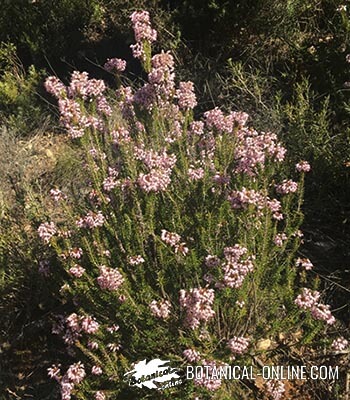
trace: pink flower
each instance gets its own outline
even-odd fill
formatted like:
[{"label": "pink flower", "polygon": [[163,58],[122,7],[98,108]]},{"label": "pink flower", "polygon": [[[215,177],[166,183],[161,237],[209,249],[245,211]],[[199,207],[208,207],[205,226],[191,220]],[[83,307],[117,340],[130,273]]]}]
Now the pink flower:
[{"label": "pink flower", "polygon": [[81,324],[82,330],[86,332],[87,333],[92,334],[96,333],[99,329],[99,325],[97,321],[93,317],[89,316],[87,316],[82,319]]},{"label": "pink flower", "polygon": [[186,314],[185,321],[185,325],[191,329],[195,329],[199,327],[201,321],[207,322],[214,317],[215,313],[212,307],[214,300],[214,290],[206,288],[196,288],[187,291],[183,290],[180,290],[180,307],[185,310]]},{"label": "pink flower", "polygon": [[202,136],[204,133],[204,123],[201,121],[193,121],[190,125],[189,129],[189,133],[193,135]]},{"label": "pink flower", "polygon": [[205,258],[205,265],[210,268],[216,267],[216,266],[220,265],[220,260],[217,256],[209,255]]},{"label": "pink flower", "polygon": [[285,391],[285,386],[283,382],[282,381],[274,380],[268,380],[264,385],[265,390],[267,394],[271,400],[278,400],[282,399],[282,397]]},{"label": "pink flower", "polygon": [[244,307],[245,303],[246,302],[242,300],[242,301],[237,300],[235,303],[238,307],[242,309]]},{"label": "pink flower", "polygon": [[183,351],[183,354],[187,361],[192,363],[197,362],[201,359],[200,354],[200,353],[193,349],[187,349]]},{"label": "pink flower", "polygon": [[190,179],[194,181],[202,179],[204,176],[204,169],[202,168],[196,168],[196,169],[191,166],[188,170],[188,175]]},{"label": "pink flower", "polygon": [[320,293],[317,291],[311,291],[311,290],[307,288],[303,288],[301,294],[299,294],[295,300],[295,304],[300,308],[305,309],[305,310],[310,309],[317,304],[320,297]]},{"label": "pink flower", "polygon": [[231,204],[232,208],[236,208],[237,209],[242,208],[246,208],[250,205],[255,205],[258,209],[262,209],[265,205],[266,201],[265,197],[261,194],[253,189],[249,190],[243,187],[241,191],[234,191],[229,194],[228,200]]},{"label": "pink flower", "polygon": [[281,194],[285,194],[294,193],[296,192],[298,188],[298,184],[295,182],[291,180],[285,180],[281,183],[282,184],[276,185],[276,191]]},{"label": "pink flower", "polygon": [[113,333],[117,332],[120,328],[119,326],[114,324],[115,325],[110,326],[112,327],[107,327],[107,329],[106,329],[109,333]]},{"label": "pink flower", "polygon": [[176,233],[169,232],[164,229],[161,232],[161,239],[167,244],[171,246],[175,246],[179,243],[181,239],[180,235],[179,235]]},{"label": "pink flower", "polygon": [[176,92],[176,95],[178,99],[178,103],[180,108],[183,109],[193,109],[197,104],[196,96],[195,95],[194,90],[194,86],[193,82],[189,81],[187,82],[180,82],[179,84],[179,88]]},{"label": "pink flower", "polygon": [[332,342],[332,348],[336,351],[342,351],[346,349],[348,347],[349,343],[344,337],[340,337],[336,339]]},{"label": "pink flower", "polygon": [[131,138],[130,137],[130,133],[128,129],[122,126],[116,129],[111,132],[111,136],[113,140],[113,143],[117,145],[130,142]]},{"label": "pink flower", "polygon": [[105,96],[99,96],[97,99],[96,103],[97,107],[96,106],[97,110],[101,115],[110,116],[112,115],[112,109],[107,100]]},{"label": "pink flower", "polygon": [[129,257],[129,263],[132,265],[138,265],[144,263],[145,261],[143,257],[139,255],[135,256]]},{"label": "pink flower", "polygon": [[52,379],[54,379],[58,381],[60,377],[60,373],[61,373],[59,366],[53,365],[47,369],[48,373],[48,376]]},{"label": "pink flower", "polygon": [[101,391],[97,391],[95,394],[94,398],[96,399],[94,400],[106,400],[106,398],[105,394]]},{"label": "pink flower", "polygon": [[46,80],[44,85],[47,92],[53,95],[58,98],[61,98],[66,96],[67,95],[67,91],[65,86],[58,78],[54,76],[49,76]]},{"label": "pink flower", "polygon": [[85,269],[77,264],[74,265],[76,266],[74,266],[69,269],[69,273],[75,277],[79,278],[84,274],[85,270]]},{"label": "pink flower", "polygon": [[296,266],[301,266],[303,269],[308,270],[312,270],[314,266],[313,265],[311,261],[307,258],[298,258],[296,261]]},{"label": "pink flower", "polygon": [[81,383],[84,378],[86,374],[85,372],[84,365],[80,362],[79,362],[70,366],[66,374],[70,382],[77,384]]},{"label": "pink flower", "polygon": [[101,289],[106,289],[111,291],[116,290],[121,286],[124,281],[124,279],[121,273],[116,269],[114,269],[103,265],[99,267],[100,269],[100,275],[97,279],[97,281]]},{"label": "pink flower", "polygon": [[126,68],[126,61],[122,59],[116,58],[111,58],[113,59],[108,59],[104,66],[105,69],[110,72],[118,72],[116,73],[123,72]]},{"label": "pink flower", "polygon": [[329,305],[321,304],[315,304],[311,309],[311,315],[316,319],[325,321],[327,324],[332,325],[336,322],[335,317],[331,314],[330,307]]},{"label": "pink flower", "polygon": [[[253,262],[254,256],[245,256],[248,250],[244,247],[240,246],[239,244],[235,244],[235,246],[231,247],[226,247],[224,250],[224,254],[226,259],[226,263],[221,266],[224,274],[222,282],[217,282],[216,287],[220,288],[224,287],[237,288],[241,287],[247,274],[253,271]],[[243,255],[245,258],[243,259]]]},{"label": "pink flower", "polygon": [[52,199],[56,202],[58,202],[62,200],[66,199],[66,195],[64,195],[62,191],[58,189],[51,189],[50,191],[50,195]]},{"label": "pink flower", "polygon": [[75,259],[79,259],[81,258],[83,254],[83,250],[80,248],[74,248],[69,250],[69,256]]},{"label": "pink flower", "polygon": [[193,383],[197,386],[201,386],[210,391],[215,391],[219,389],[222,383],[222,379],[210,379],[210,376],[213,372],[213,370],[218,370],[216,369],[220,366],[214,361],[203,360],[201,365],[207,366],[206,371],[207,369],[209,378],[206,377],[206,373],[203,373],[201,378],[196,378]]},{"label": "pink flower", "polygon": [[38,231],[39,237],[47,244],[49,243],[51,238],[57,233],[57,229],[55,224],[53,223],[55,222],[51,222],[49,223],[43,223],[39,226]]},{"label": "pink flower", "polygon": [[91,373],[94,375],[101,375],[102,373],[103,372],[101,367],[94,365],[91,370]]},{"label": "pink flower", "polygon": [[274,244],[275,242],[276,246],[281,247],[283,246],[283,242],[287,240],[287,237],[285,233],[280,233],[282,234],[277,234],[274,239]]},{"label": "pink flower", "polygon": [[240,355],[246,352],[248,348],[250,340],[250,339],[247,338],[234,336],[233,338],[228,341],[228,346],[232,353],[235,354]]},{"label": "pink flower", "polygon": [[103,216],[101,210],[96,213],[89,211],[85,217],[81,218],[77,221],[76,220],[76,225],[81,228],[81,227],[86,228],[92,229],[97,227],[101,227],[104,224],[105,220],[104,216]]},{"label": "pink flower", "polygon": [[130,17],[132,22],[134,31],[135,37],[136,42],[144,42],[142,41],[154,42],[157,38],[157,32],[153,29],[151,27],[149,13],[146,11],[134,11]]},{"label": "pink flower", "polygon": [[304,287],[301,294],[299,294],[295,300],[295,304],[300,308],[307,310],[310,310],[311,314],[315,319],[324,321],[328,324],[331,325],[335,323],[335,318],[332,314],[330,310],[330,306],[328,305],[322,304],[318,302],[321,294],[317,291],[312,291]]},{"label": "pink flower", "polygon": [[152,314],[156,317],[161,319],[165,319],[169,317],[170,313],[171,303],[167,300],[161,300],[157,302],[156,300],[153,300],[150,304],[149,306]]},{"label": "pink flower", "polygon": [[89,341],[88,343],[88,347],[92,350],[94,350],[98,349],[99,346],[97,342],[93,341]]},{"label": "pink flower", "polygon": [[115,352],[120,349],[120,345],[115,343],[111,343],[107,344],[107,347],[110,351]]},{"label": "pink flower", "polygon": [[310,164],[306,161],[300,161],[300,162],[296,164],[296,170],[299,172],[308,172],[312,169],[311,168]]},{"label": "pink flower", "polygon": [[183,242],[178,244],[174,247],[175,254],[179,254],[178,253],[184,256],[188,254],[189,250],[187,246],[186,247],[186,243]]},{"label": "pink flower", "polygon": [[169,172],[159,169],[153,169],[147,174],[140,174],[137,182],[141,188],[147,193],[152,192],[160,192],[166,190],[171,181],[169,174]]}]

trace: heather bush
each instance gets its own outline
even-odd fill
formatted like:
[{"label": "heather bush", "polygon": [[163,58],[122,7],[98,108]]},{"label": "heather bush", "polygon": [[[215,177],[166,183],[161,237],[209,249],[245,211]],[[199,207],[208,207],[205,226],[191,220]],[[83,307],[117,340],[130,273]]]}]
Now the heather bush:
[{"label": "heather bush", "polygon": [[[86,72],[73,72],[68,87],[56,77],[46,79],[46,90],[57,98],[62,124],[71,138],[79,163],[75,167],[81,181],[72,188],[52,187],[50,191],[51,203],[46,204],[46,214],[37,229],[44,246],[41,257],[41,272],[49,285],[59,285],[60,309],[51,315],[53,323],[52,332],[60,336],[67,347],[68,359],[56,359],[48,372],[50,377],[57,381],[62,399],[79,398],[173,398],[172,389],[162,392],[138,392],[123,381],[123,375],[132,369],[132,364],[145,358],[167,358],[180,365],[195,363],[215,366],[233,362],[240,365],[255,365],[258,355],[268,364],[278,352],[278,347],[305,346],[317,335],[321,348],[329,344],[324,335],[327,326],[336,323],[329,307],[323,302],[309,271],[313,267],[309,259],[296,258],[303,235],[301,231],[304,175],[311,170],[308,161],[298,161],[291,177],[287,174],[285,149],[274,133],[255,131],[247,113],[240,111],[223,111],[216,106],[195,119],[193,109],[198,105],[192,81],[176,81],[174,57],[168,51],[152,55],[152,44],[157,40],[157,32],[151,27],[148,12],[133,12],[131,17],[136,43],[131,46],[134,57],[141,62],[148,79],[139,87],[129,87],[122,74],[127,66],[123,59],[109,59],[104,67],[115,76],[119,88],[114,92],[108,89],[103,81],[89,78]],[[179,398],[243,398],[249,389],[239,382],[196,380],[175,389]],[[267,384],[264,391],[273,398],[284,391],[283,382]],[[344,342],[332,343],[338,347]]]}]

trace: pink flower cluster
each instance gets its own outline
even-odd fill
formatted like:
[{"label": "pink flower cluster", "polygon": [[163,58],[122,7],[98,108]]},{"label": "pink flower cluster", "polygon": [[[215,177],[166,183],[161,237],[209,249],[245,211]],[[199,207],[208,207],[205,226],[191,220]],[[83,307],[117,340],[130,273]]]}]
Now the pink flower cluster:
[{"label": "pink flower cluster", "polygon": [[184,241],[180,243],[181,237],[181,236],[176,233],[170,232],[167,231],[163,229],[161,232],[161,239],[167,244],[174,248],[176,254],[179,253],[183,255],[187,254],[189,250]]},{"label": "pink flower cluster", "polygon": [[129,264],[132,265],[137,265],[141,264],[145,262],[144,258],[140,255],[135,255],[137,256],[133,256],[129,257]]},{"label": "pink flower cluster", "polygon": [[151,27],[149,13],[146,11],[136,11],[131,14],[131,19],[134,31],[136,43],[137,42],[147,41],[152,42],[156,41],[157,37],[157,32],[153,29]]},{"label": "pink flower cluster", "polygon": [[177,89],[176,94],[178,100],[178,104],[181,110],[182,109],[193,109],[197,104],[196,96],[195,95],[194,90],[194,86],[193,82],[189,81],[187,82],[180,82],[179,84],[179,88]]},{"label": "pink flower cluster", "polygon": [[318,320],[324,320],[327,324],[331,325],[335,323],[335,318],[331,313],[329,305],[322,304],[318,302],[321,294],[317,291],[312,291],[307,288],[303,288],[301,294],[299,294],[295,300],[295,304],[300,308],[311,311],[311,315]]},{"label": "pink flower cluster", "polygon": [[310,164],[306,161],[300,161],[300,162],[296,164],[296,170],[299,172],[308,172],[312,169],[311,168]]},{"label": "pink flower cluster", "polygon": [[[219,389],[222,383],[222,379],[207,379],[206,374],[207,373],[203,373],[201,377],[196,377],[198,378],[194,379],[194,384],[197,386],[203,387],[208,390],[211,391],[215,391]],[[208,376],[212,375],[211,374],[215,375],[214,371],[216,371],[218,367],[223,366],[225,365],[219,365],[213,360],[203,360],[201,364],[207,367],[205,368],[208,372]]]},{"label": "pink flower cluster", "polygon": [[342,351],[346,349],[348,347],[349,343],[344,337],[340,337],[336,339],[332,342],[332,349],[334,349],[336,351]]},{"label": "pink flower cluster", "polygon": [[39,226],[38,230],[38,234],[41,239],[47,244],[49,243],[51,238],[57,233],[57,228],[54,222],[49,222],[51,223],[43,223]]},{"label": "pink flower cluster", "polygon": [[76,221],[76,225],[80,228],[85,228],[92,229],[97,227],[101,227],[104,224],[105,220],[104,216],[103,216],[101,210],[96,213],[89,211],[86,216]]},{"label": "pink flower cluster", "polygon": [[61,377],[61,372],[58,366],[54,365],[48,369],[48,375],[51,379],[55,379],[60,384],[61,398],[63,400],[71,400],[71,395],[75,385],[80,384],[83,380],[85,378],[86,374],[84,366],[81,362],[79,362],[69,366],[69,367],[65,374]]},{"label": "pink flower cluster", "polygon": [[197,362],[201,359],[200,353],[193,349],[187,349],[183,351],[183,355],[186,359],[187,361],[192,363]]},{"label": "pink flower cluster", "polygon": [[255,205],[258,209],[262,209],[265,206],[266,202],[265,196],[258,192],[253,189],[249,190],[244,187],[239,191],[234,191],[229,194],[228,200],[233,208],[238,209],[242,208],[246,208],[250,205]]},{"label": "pink flower cluster", "polygon": [[81,97],[84,99],[91,97],[99,97],[105,91],[106,87],[104,81],[95,79],[89,79],[88,73],[84,72],[74,71],[71,76],[71,80],[70,84],[68,88],[68,92],[71,97]]},{"label": "pink flower cluster", "polygon": [[200,167],[198,168],[194,168],[192,164],[188,170],[188,175],[190,180],[195,181],[202,179],[204,176],[204,169]]},{"label": "pink flower cluster", "polygon": [[244,247],[240,246],[239,244],[235,244],[233,247],[226,247],[224,250],[224,254],[226,261],[222,268],[224,274],[222,282],[219,282],[215,285],[219,288],[226,287],[234,288],[238,288],[242,285],[245,278],[248,273],[253,271],[253,262],[254,258],[253,256],[249,256],[242,259],[243,256],[245,256],[248,250]]},{"label": "pink flower cluster", "polygon": [[174,60],[172,55],[168,52],[163,52],[157,54],[152,57],[152,69],[148,76],[149,85],[148,83],[142,88],[140,93],[136,93],[136,98],[135,100],[146,108],[152,108],[153,102],[157,98],[159,107],[164,108],[163,106],[170,106],[169,100],[174,96],[175,90],[175,85]]},{"label": "pink flower cluster", "polygon": [[156,152],[152,150],[146,151],[142,148],[135,148],[135,157],[140,160],[143,160],[144,165],[151,171],[147,174],[140,173],[138,180],[138,183],[141,188],[148,193],[154,191],[152,192],[156,192],[165,191],[171,181],[170,176],[175,165],[176,161],[176,157],[174,154],[168,155],[164,149],[163,152]]},{"label": "pink flower cluster", "polygon": [[202,136],[204,133],[204,123],[201,121],[192,121],[189,127],[189,132],[191,135]]},{"label": "pink flower cluster", "polygon": [[80,104],[75,98],[86,100],[93,98],[97,98],[98,108],[99,111],[107,115],[111,115],[111,110],[103,94],[106,88],[104,81],[95,79],[89,79],[87,72],[82,72],[74,71],[71,76],[71,82],[67,89],[62,82],[55,77],[50,77],[46,79],[45,86],[48,92],[52,94],[58,98],[58,103],[60,114],[60,118],[61,122],[69,132],[71,138],[78,138],[83,136],[85,128],[91,128],[99,130],[103,130],[104,126],[103,121],[91,115],[85,115]]},{"label": "pink flower cluster", "polygon": [[100,273],[100,274],[97,279],[97,281],[101,289],[104,289],[112,291],[116,290],[123,284],[124,280],[124,279],[121,273],[116,269],[114,269],[103,265],[99,267]]},{"label": "pink flower cluster", "polygon": [[101,367],[99,366],[94,365],[91,370],[91,373],[94,375],[101,375],[102,373],[103,372]]},{"label": "pink flower cluster", "polygon": [[71,313],[66,319],[66,325],[72,332],[81,333],[79,332],[84,332],[90,334],[96,334],[99,329],[99,324],[94,317],[88,316],[80,316],[75,313]]},{"label": "pink flower cluster", "polygon": [[160,192],[165,191],[171,182],[171,179],[168,172],[160,169],[153,169],[147,174],[141,173],[137,181],[141,189],[147,193],[152,192]]},{"label": "pink flower cluster", "polygon": [[311,261],[307,258],[299,258],[296,260],[296,264],[297,268],[299,266],[303,268],[305,270],[312,270],[314,266],[313,265]]},{"label": "pink flower cluster", "polygon": [[278,400],[282,399],[283,396],[285,391],[285,386],[283,382],[282,381],[274,380],[269,380],[265,382],[264,387],[265,391],[267,394],[270,400]]},{"label": "pink flower cluster", "polygon": [[127,143],[131,141],[130,134],[129,130],[126,128],[122,126],[119,127],[111,132],[111,136],[114,144],[116,145],[120,145],[124,143]]},{"label": "pink flower cluster", "polygon": [[125,71],[126,67],[126,61],[122,59],[116,58],[111,58],[113,59],[108,59],[104,66],[105,69],[110,72],[114,72],[119,73]]},{"label": "pink flower cluster", "polygon": [[241,112],[232,112],[228,115],[225,116],[223,112],[217,107],[204,113],[205,120],[206,126],[210,129],[214,129],[218,132],[226,132],[231,133],[234,128],[243,128],[245,125],[249,116],[245,113]]},{"label": "pink flower cluster", "polygon": [[281,234],[277,234],[274,238],[274,242],[276,246],[281,247],[282,247],[284,242],[288,239],[285,233],[279,233]]},{"label": "pink flower cluster", "polygon": [[51,94],[57,98],[61,98],[66,96],[67,94],[67,90],[65,86],[58,78],[54,76],[49,76],[46,80],[44,84],[46,91]]},{"label": "pink flower cluster", "polygon": [[244,187],[239,191],[233,191],[228,195],[228,200],[233,208],[238,209],[242,208],[246,209],[250,205],[254,205],[258,211],[258,215],[260,215],[261,210],[266,207],[270,210],[274,219],[279,220],[283,219],[283,215],[281,212],[281,204],[279,200],[275,199],[271,199],[263,194],[258,192],[253,189],[249,190]]},{"label": "pink flower cluster", "polygon": [[50,195],[52,199],[56,202],[58,202],[62,200],[66,199],[67,196],[63,194],[63,192],[61,190],[57,189],[51,189],[50,191]]},{"label": "pink flower cluster", "polygon": [[75,259],[79,259],[81,258],[83,254],[83,250],[80,248],[73,248],[69,250],[69,255],[70,257]]},{"label": "pink flower cluster", "polygon": [[250,176],[254,176],[258,173],[260,169],[264,168],[267,156],[271,157],[272,159],[280,162],[284,160],[286,150],[277,140],[277,136],[272,133],[259,133],[253,130],[243,129],[238,132],[238,144],[236,150],[235,156],[237,164],[235,170],[238,173],[244,173]]},{"label": "pink flower cluster", "polygon": [[133,52],[133,56],[143,60],[145,56],[144,47],[144,42],[150,43],[156,41],[157,37],[157,32],[151,27],[149,15],[148,11],[136,11],[131,15],[131,19],[135,36],[136,44],[130,46]]},{"label": "pink flower cluster", "polygon": [[95,394],[94,398],[96,399],[94,400],[106,400],[106,395],[101,391],[97,391]]},{"label": "pink flower cluster", "polygon": [[85,269],[77,264],[74,265],[74,266],[69,269],[69,273],[73,276],[77,278],[79,278],[85,273]]},{"label": "pink flower cluster", "polygon": [[113,168],[109,167],[108,170],[108,177],[104,179],[103,184],[103,189],[107,192],[109,192],[115,188],[119,183],[117,180],[118,174],[119,174],[117,170]]},{"label": "pink flower cluster", "polygon": [[169,301],[164,299],[159,301],[154,300],[150,303],[149,307],[151,311],[152,314],[156,317],[162,319],[166,319],[169,317],[170,313],[171,305]]},{"label": "pink flower cluster", "polygon": [[48,368],[48,376],[56,380],[60,383],[61,399],[64,400],[71,400],[71,395],[74,388],[76,384],[78,384],[82,382],[86,375],[84,365],[80,362],[71,365],[63,376],[62,378],[60,375],[60,369],[55,366]]},{"label": "pink flower cluster", "polygon": [[236,355],[240,355],[244,354],[247,350],[251,339],[247,338],[234,336],[233,338],[228,341],[228,346],[231,352]]},{"label": "pink flower cluster", "polygon": [[276,185],[276,189],[277,193],[279,193],[283,195],[285,194],[294,193],[296,192],[298,188],[298,184],[295,182],[291,180],[283,180],[281,184]]},{"label": "pink flower cluster", "polygon": [[195,288],[187,291],[183,290],[180,290],[180,307],[186,311],[185,324],[188,328],[195,329],[199,327],[201,321],[206,322],[213,318],[215,314],[215,312],[212,307],[214,300],[214,290],[206,288]]}]

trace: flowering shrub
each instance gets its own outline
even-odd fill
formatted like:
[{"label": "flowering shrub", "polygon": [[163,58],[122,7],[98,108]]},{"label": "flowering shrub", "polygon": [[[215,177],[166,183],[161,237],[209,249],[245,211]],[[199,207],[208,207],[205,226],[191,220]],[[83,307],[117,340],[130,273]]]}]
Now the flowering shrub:
[{"label": "flowering shrub", "polygon": [[[176,82],[173,56],[167,51],[151,56],[151,46],[157,37],[146,11],[131,15],[136,42],[131,49],[148,74],[148,82],[136,90],[121,84],[114,96],[109,96],[104,81],[89,78],[87,73],[74,72],[68,88],[54,76],[47,79],[45,88],[58,99],[61,121],[76,146],[86,178],[79,193],[63,193],[57,187],[51,190],[54,213],[38,227],[38,233],[44,243],[56,253],[62,268],[55,276],[61,280],[62,313],[54,316],[53,333],[60,335],[67,345],[69,354],[78,360],[68,367],[52,366],[48,374],[59,383],[62,399],[81,398],[125,398],[131,390],[123,380],[123,374],[131,369],[131,364],[143,358],[165,357],[174,360],[213,366],[224,365],[234,359],[239,363],[253,364],[256,342],[265,337],[277,337],[279,333],[293,330],[306,322],[304,330],[315,331],[325,326],[320,320],[335,323],[329,307],[319,302],[320,294],[305,287],[300,295],[296,285],[301,263],[304,282],[311,262],[296,260],[296,253],[302,237],[300,230],[304,173],[310,169],[305,161],[298,164],[299,183],[284,176],[286,151],[273,133],[257,131],[247,125],[248,115],[243,112],[225,112],[217,108],[205,112],[202,118],[194,119],[193,109],[197,103],[192,82]],[[213,391],[239,394],[238,381],[234,388],[220,380],[208,381],[204,377],[175,390],[183,390],[181,398],[193,398],[194,393],[206,398]],[[104,67],[119,75],[126,67],[124,60],[112,59]],[[281,384],[268,383],[270,393],[284,392]]]}]

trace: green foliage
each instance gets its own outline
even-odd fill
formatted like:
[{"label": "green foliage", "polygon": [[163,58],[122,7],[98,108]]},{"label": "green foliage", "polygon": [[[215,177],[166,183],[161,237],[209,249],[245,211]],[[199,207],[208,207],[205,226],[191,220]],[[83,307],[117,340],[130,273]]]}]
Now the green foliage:
[{"label": "green foliage", "polygon": [[2,43],[0,49],[0,124],[5,125],[11,130],[15,130],[24,136],[44,123],[44,106],[40,101],[38,95],[38,86],[42,83],[43,71],[38,71],[32,64],[26,71],[17,56],[15,46],[11,44]]}]

